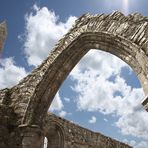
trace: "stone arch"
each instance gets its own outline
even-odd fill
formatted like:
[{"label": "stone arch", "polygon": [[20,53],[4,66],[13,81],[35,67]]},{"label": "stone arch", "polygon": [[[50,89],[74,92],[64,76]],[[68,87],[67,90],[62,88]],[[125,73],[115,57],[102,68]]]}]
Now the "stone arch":
[{"label": "stone arch", "polygon": [[[11,95],[12,104],[16,113],[19,111],[21,122],[24,124],[35,124],[41,126],[42,122],[51,103],[54,97],[60,86],[67,76],[72,69],[78,62],[89,50],[93,48],[102,50],[110,53],[118,57],[127,63],[134,70],[138,77],[140,81],[146,95],[147,95],[148,91],[148,62],[147,64],[148,58],[147,56],[148,52],[148,18],[136,13],[126,17],[122,13],[118,12],[113,13],[108,15],[103,14],[94,16],[89,14],[84,15],[78,19],[73,27],[59,42],[54,49],[49,55],[47,59],[36,69],[29,76],[25,78],[16,86],[11,89],[12,94]],[[19,100],[21,96],[22,100]],[[21,111],[19,110],[21,107]]]}]

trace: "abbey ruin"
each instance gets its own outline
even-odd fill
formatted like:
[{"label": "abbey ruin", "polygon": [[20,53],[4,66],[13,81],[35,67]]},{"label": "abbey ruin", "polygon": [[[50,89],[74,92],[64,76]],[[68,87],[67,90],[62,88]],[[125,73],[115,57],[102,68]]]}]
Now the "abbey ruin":
[{"label": "abbey ruin", "polygon": [[[100,14],[96,15],[86,14],[80,17],[75,23],[75,24],[69,31],[57,44],[47,58],[40,66],[32,71],[28,76],[23,79],[16,85],[11,88],[7,88],[0,91],[0,148],[43,148],[44,137],[47,137],[48,141],[48,148],[130,148],[130,146],[104,136],[101,134],[93,132],[47,112],[56,93],[65,79],[73,68],[86,53],[91,49],[99,49],[110,53],[118,57],[127,63],[134,71],[137,75],[145,93],[145,98],[142,104],[148,112],[148,17],[143,16],[140,14],[136,13],[125,16],[119,12],[114,12],[111,14]],[[2,48],[6,33],[3,25],[0,25],[0,48]]]}]

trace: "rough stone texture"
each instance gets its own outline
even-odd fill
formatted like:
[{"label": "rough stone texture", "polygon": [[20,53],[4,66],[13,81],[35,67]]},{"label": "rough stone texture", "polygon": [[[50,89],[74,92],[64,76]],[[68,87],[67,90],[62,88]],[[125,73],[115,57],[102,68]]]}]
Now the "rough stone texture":
[{"label": "rough stone texture", "polygon": [[93,16],[89,14],[84,15],[78,19],[73,27],[59,42],[43,63],[29,75],[25,78],[17,85],[11,89],[12,93],[10,97],[12,101],[11,105],[13,106],[16,113],[20,115],[20,123],[21,121],[25,124],[41,124],[40,122],[44,117],[55,95],[61,84],[67,76],[72,69],[78,62],[90,49],[95,48],[108,52],[117,56],[123,60],[130,65],[137,75],[142,85],[146,95],[147,95],[148,91],[148,56],[147,58],[148,51],[147,47],[148,39],[148,18],[144,17],[139,14],[132,14],[126,17],[122,13],[118,12],[113,13],[108,15],[104,14],[98,15]]},{"label": "rough stone texture", "polygon": [[0,23],[0,52],[1,52],[3,47],[4,41],[6,37],[7,33],[6,24],[7,23],[4,22]]},{"label": "rough stone texture", "polygon": [[78,125],[59,117],[53,114],[51,114],[49,113],[46,118],[45,127],[44,125],[45,136],[47,137],[48,141],[48,147],[53,148],[131,148],[131,147],[125,144],[112,139],[103,135],[102,134],[91,131],[85,128],[83,128]]},{"label": "rough stone texture", "polygon": [[30,126],[26,126],[22,125],[21,127],[20,125],[21,131],[22,142],[20,144],[22,143],[21,148],[42,148],[44,144],[42,143],[44,142],[43,139],[44,137],[42,136],[42,132],[40,128],[37,126],[33,126],[33,125],[29,127]]},{"label": "rough stone texture", "polygon": [[[72,69],[87,52],[91,49],[97,49],[105,51],[117,56],[128,64],[134,71],[137,75],[140,81],[146,96],[147,96],[148,92],[148,17],[145,17],[137,13],[126,16],[119,12],[114,12],[111,14],[102,14],[96,15],[86,14],[79,18],[75,23],[75,24],[64,37],[60,40],[44,62],[30,74],[21,81],[15,86],[9,89],[5,89],[0,91],[0,103],[2,107],[0,109],[1,116],[1,120],[5,121],[1,123],[2,131],[3,131],[0,135],[0,140],[3,145],[7,144],[8,139],[14,138],[14,148],[18,146],[19,141],[22,141],[21,146],[24,148],[26,140],[28,133],[33,139],[29,139],[32,141],[40,141],[39,138],[41,139],[43,132],[36,132],[42,130],[43,126],[43,121],[46,117],[47,111],[55,95],[62,83],[65,79]],[[144,100],[143,104],[146,110],[148,110],[148,97],[146,97],[146,100]],[[34,145],[28,146],[28,143],[26,147],[38,147]],[[5,139],[4,137],[11,137]],[[33,143],[28,141],[29,144]],[[3,36],[0,39],[2,41]]]},{"label": "rough stone texture", "polygon": [[142,104],[147,111],[148,111],[148,94],[144,99],[143,103]]}]

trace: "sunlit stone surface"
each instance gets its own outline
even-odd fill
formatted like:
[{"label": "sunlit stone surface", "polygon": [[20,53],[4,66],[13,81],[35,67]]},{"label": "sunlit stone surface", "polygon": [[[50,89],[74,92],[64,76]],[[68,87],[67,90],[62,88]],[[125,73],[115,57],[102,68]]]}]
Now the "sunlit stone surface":
[{"label": "sunlit stone surface", "polygon": [[[0,90],[0,148],[40,148],[44,146],[44,138],[47,137],[48,143],[52,143],[49,147],[56,148],[82,148],[86,147],[99,148],[115,148],[118,144],[118,148],[129,148],[130,146],[123,144],[112,139],[99,134],[94,133],[86,129],[82,128],[63,119],[56,117],[48,118],[47,111],[52,101],[60,86],[73,68],[84,55],[91,49],[99,49],[115,55],[127,63],[137,75],[140,81],[146,96],[148,92],[148,18],[137,13],[126,16],[119,12],[115,12],[111,14],[100,14],[96,15],[86,14],[78,19],[73,27],[58,43],[45,61],[41,65],[25,78],[17,85],[9,89]],[[4,41],[5,29],[1,33],[1,42]],[[148,105],[147,97],[143,104],[146,109]],[[58,122],[58,126],[54,126],[54,124],[48,125],[53,122]],[[1,28],[5,28],[6,27],[2,23]],[[62,137],[67,141],[63,143]],[[66,139],[67,134],[71,139]],[[48,131],[46,127],[51,127]],[[1,47],[4,43],[2,42]]]}]

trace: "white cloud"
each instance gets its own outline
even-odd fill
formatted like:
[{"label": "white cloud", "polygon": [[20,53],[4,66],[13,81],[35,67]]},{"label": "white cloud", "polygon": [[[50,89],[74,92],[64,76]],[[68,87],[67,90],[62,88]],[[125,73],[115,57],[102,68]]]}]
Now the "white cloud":
[{"label": "white cloud", "polygon": [[90,120],[88,122],[92,124],[96,123],[97,120],[95,116],[92,116]]},{"label": "white cloud", "polygon": [[64,106],[60,97],[59,93],[58,91],[54,99],[53,98],[53,102],[52,102],[50,107],[49,110],[49,111],[53,112],[54,111],[61,111],[62,110]]},{"label": "white cloud", "polygon": [[[103,112],[107,112],[106,113],[115,111],[115,107],[114,106],[119,104],[119,101],[115,100],[114,97],[114,92],[116,91],[120,91],[120,89],[124,90],[123,93],[131,90],[131,88],[129,87],[124,87],[125,81],[118,76],[117,78],[117,74],[119,75],[122,67],[127,66],[126,64],[122,62],[117,58],[108,54],[103,53],[105,52],[100,52],[95,50],[91,50],[80,62],[73,70],[71,73],[71,78],[77,82],[76,84],[73,88],[78,94],[79,92],[79,99],[77,100],[78,106],[80,110],[86,109],[90,111],[95,111],[99,109]],[[117,81],[115,83],[113,82],[108,80],[112,75],[116,76],[116,79],[113,81]],[[110,97],[110,102],[114,102],[115,104],[107,102],[106,99],[107,101]],[[104,109],[105,104],[106,105],[106,109]],[[83,98],[84,99],[86,100],[84,102]]]},{"label": "white cloud", "polygon": [[72,71],[71,74],[72,76],[76,77],[78,72],[83,72],[87,70],[89,70],[95,74],[103,76],[105,78],[109,78],[110,76],[120,74],[122,68],[126,66],[127,67],[130,69],[126,63],[122,61],[118,58],[106,52],[103,52],[98,50],[92,49],[85,55],[75,67]]},{"label": "white cloud", "polygon": [[[121,69],[127,65],[116,57],[111,55],[91,50],[87,55],[86,55],[74,69],[70,75],[72,80],[76,82],[72,88],[78,95],[76,100],[78,109],[88,111],[99,111],[105,114],[111,114],[116,116],[120,119],[115,124],[120,130],[123,135],[130,135],[143,138],[148,140],[148,127],[147,129],[148,121],[148,115],[146,111],[142,108],[141,103],[144,96],[142,88],[133,88],[126,84],[125,80],[120,76]],[[112,76],[114,78],[110,80]]]},{"label": "white cloud", "polygon": [[[59,16],[56,16],[54,12],[49,10],[48,9],[47,7],[43,7],[41,8],[36,5],[35,4],[31,13],[26,15],[25,17],[26,23],[25,30],[24,51],[25,52],[28,64],[34,66],[38,66],[47,56],[59,39],[69,30],[76,19],[76,17],[72,16],[71,16],[64,22],[60,22],[59,20]],[[49,109],[49,111],[60,111],[62,116],[65,114],[61,110],[65,107],[64,106],[61,99],[59,95],[59,93],[57,93]],[[18,37],[21,38],[21,36]]]},{"label": "white cloud", "polygon": [[23,67],[20,67],[16,65],[12,57],[9,58],[1,59],[0,60],[0,89],[2,89],[8,87],[8,88],[13,86],[18,83],[21,79],[27,75],[27,73]]},{"label": "white cloud", "polygon": [[66,22],[61,22],[59,21],[59,17],[55,15],[56,14],[52,11],[48,10],[48,8],[46,7],[39,8],[38,6],[34,5],[33,12],[32,12],[25,17],[26,21],[25,43],[24,44],[25,52],[27,59],[28,64],[31,65],[36,66],[40,64],[47,56],[59,39],[69,30],[76,19],[76,17],[72,16],[68,17]]},{"label": "white cloud", "polygon": [[70,102],[70,98],[65,97],[64,99],[66,102]]},{"label": "white cloud", "polygon": [[127,115],[122,115],[119,119],[116,124],[118,128],[119,127],[121,129],[121,133],[124,135],[131,135],[141,138],[141,137],[147,140],[148,140],[148,130],[147,126],[148,122],[148,117],[147,112],[140,110],[136,111],[135,109],[133,112],[134,113],[125,114]]},{"label": "white cloud", "polygon": [[65,117],[67,114],[67,112],[62,110],[59,114],[60,117]]}]

